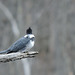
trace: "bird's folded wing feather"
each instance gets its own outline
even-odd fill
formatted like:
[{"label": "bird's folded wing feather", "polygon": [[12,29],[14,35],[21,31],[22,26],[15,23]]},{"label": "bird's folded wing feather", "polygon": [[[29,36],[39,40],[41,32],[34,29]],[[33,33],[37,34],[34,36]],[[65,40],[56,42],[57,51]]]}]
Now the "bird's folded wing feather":
[{"label": "bird's folded wing feather", "polygon": [[26,47],[26,46],[30,40],[31,39],[23,37],[18,40],[8,48],[9,51],[16,52]]}]

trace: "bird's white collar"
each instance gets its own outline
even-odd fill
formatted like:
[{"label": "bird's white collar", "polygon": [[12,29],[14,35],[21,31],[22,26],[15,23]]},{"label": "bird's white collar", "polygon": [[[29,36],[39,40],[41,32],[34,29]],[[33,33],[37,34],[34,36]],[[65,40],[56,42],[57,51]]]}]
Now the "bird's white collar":
[{"label": "bird's white collar", "polygon": [[24,36],[26,38],[28,36],[30,38],[36,37],[32,34],[28,34]]}]

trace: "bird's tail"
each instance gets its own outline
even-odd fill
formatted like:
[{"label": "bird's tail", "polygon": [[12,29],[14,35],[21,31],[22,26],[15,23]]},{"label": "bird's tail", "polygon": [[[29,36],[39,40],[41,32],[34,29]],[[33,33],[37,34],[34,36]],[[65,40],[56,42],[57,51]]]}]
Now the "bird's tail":
[{"label": "bird's tail", "polygon": [[2,50],[4,51],[0,51],[0,54],[7,54],[8,50]]}]

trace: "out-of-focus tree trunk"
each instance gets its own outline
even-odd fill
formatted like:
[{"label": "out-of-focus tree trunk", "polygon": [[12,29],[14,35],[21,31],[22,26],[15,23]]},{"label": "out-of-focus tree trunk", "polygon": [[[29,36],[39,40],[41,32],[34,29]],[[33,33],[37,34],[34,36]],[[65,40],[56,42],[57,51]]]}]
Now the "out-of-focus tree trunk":
[{"label": "out-of-focus tree trunk", "polygon": [[[12,14],[13,16],[16,20],[17,21],[20,33],[20,37],[21,36],[25,35],[25,30],[30,26],[31,26],[36,37],[35,46],[35,50],[39,50],[40,53],[39,54],[37,57],[31,60],[28,60],[31,62],[29,63],[31,66],[31,74],[34,75],[75,75],[75,40],[75,1],[73,0],[1,0],[6,7],[7,5],[7,7]],[[0,50],[8,48],[11,43],[15,40],[17,40],[13,35],[12,29],[10,23],[1,10],[0,11],[0,46]],[[3,75],[10,75],[11,72],[11,75],[24,75],[23,70],[23,66],[21,62],[19,61],[18,60],[15,64],[14,62],[8,64],[4,64],[0,65],[1,66],[0,70],[0,74]]]}]

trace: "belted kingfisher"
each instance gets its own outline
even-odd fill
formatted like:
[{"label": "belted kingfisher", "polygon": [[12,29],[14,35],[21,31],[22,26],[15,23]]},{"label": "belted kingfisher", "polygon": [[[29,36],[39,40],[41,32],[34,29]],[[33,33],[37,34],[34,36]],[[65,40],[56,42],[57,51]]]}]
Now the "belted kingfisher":
[{"label": "belted kingfisher", "polygon": [[35,37],[32,33],[32,29],[29,27],[26,31],[26,35],[18,40],[10,46],[7,50],[1,51],[0,50],[0,54],[6,54],[16,52],[20,52],[18,51],[22,52],[29,51],[34,45],[35,41]]}]

